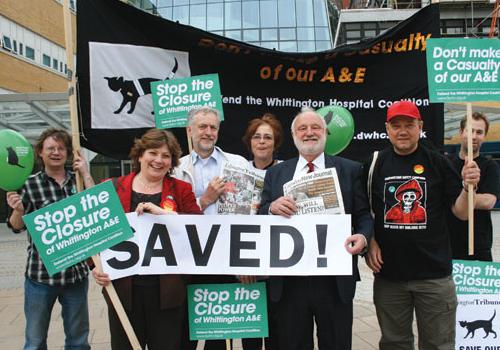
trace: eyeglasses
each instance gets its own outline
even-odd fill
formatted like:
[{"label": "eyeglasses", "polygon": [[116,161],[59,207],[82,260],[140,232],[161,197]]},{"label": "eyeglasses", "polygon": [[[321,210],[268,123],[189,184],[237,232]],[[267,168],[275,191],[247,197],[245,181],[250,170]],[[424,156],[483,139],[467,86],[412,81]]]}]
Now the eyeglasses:
[{"label": "eyeglasses", "polygon": [[259,141],[263,140],[265,142],[269,142],[273,141],[273,136],[269,134],[265,134],[263,135],[259,134],[255,134],[250,138],[254,141]]},{"label": "eyeglasses", "polygon": [[44,150],[46,150],[46,152],[50,154],[58,152],[60,153],[64,153],[68,150],[64,147],[48,147]]}]

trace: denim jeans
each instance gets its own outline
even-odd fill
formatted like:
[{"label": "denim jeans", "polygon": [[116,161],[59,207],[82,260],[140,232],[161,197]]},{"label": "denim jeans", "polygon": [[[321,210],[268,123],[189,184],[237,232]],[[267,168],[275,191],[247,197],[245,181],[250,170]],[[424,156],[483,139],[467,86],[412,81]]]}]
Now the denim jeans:
[{"label": "denim jeans", "polygon": [[87,295],[88,291],[88,279],[76,284],[65,286],[53,286],[42,284],[26,278],[25,283],[25,294],[24,309],[26,321],[25,340],[24,350],[47,350],[47,335],[52,311],[55,301],[58,300],[62,307],[62,316],[65,335],[65,350],[87,350],[91,348],[88,343],[89,323]]}]

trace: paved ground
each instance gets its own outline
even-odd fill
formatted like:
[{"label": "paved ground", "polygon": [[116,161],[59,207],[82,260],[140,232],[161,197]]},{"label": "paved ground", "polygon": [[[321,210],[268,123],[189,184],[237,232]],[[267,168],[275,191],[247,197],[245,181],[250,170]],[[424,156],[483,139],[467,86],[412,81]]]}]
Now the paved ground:
[{"label": "paved ground", "polygon": [[[26,238],[24,234],[15,235],[10,232],[4,224],[0,224],[0,349],[21,349],[23,344],[24,326],[23,299],[23,277],[26,255]],[[358,285],[354,306],[353,350],[367,350],[376,349],[380,333],[372,300],[372,286],[373,278],[363,260],[359,264],[361,270],[362,280]],[[94,350],[110,349],[106,307],[100,291],[96,284],[92,282],[90,286],[89,298],[90,310],[90,324],[91,330],[89,339]],[[53,314],[53,319],[49,333],[49,349],[62,349],[64,338],[59,307],[55,307]],[[495,261],[500,261],[500,212],[495,212],[493,216],[494,234],[494,253]],[[237,341],[235,349],[242,349]]]}]

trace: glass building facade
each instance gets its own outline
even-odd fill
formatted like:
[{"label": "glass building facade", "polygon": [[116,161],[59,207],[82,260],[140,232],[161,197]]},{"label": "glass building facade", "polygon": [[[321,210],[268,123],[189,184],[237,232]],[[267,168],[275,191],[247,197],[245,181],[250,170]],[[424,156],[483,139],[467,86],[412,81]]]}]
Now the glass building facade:
[{"label": "glass building facade", "polygon": [[328,13],[328,0],[177,0],[128,0],[129,3],[144,10],[168,19],[192,26],[233,39],[246,42],[266,48],[289,52],[309,52],[327,50],[332,48],[332,33]]}]

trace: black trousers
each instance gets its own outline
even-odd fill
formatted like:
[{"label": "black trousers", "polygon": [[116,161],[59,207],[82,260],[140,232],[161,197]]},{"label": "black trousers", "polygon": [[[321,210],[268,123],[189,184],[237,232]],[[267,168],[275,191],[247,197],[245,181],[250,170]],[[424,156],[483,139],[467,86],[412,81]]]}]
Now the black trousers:
[{"label": "black trousers", "polygon": [[[128,317],[139,341],[143,349],[148,345],[148,350],[179,350],[181,347],[181,335],[186,316],[186,305],[176,308],[160,310],[160,293],[159,286],[137,286],[133,285],[133,292],[132,309],[126,311]],[[108,310],[111,338],[111,348],[114,350],[123,350],[132,349],[125,332],[112,305],[108,305]]]},{"label": "black trousers", "polygon": [[248,338],[242,339],[243,350],[263,350],[263,342],[265,345],[265,350],[279,350],[278,336],[277,331],[277,325],[279,321],[277,314],[277,303],[275,303],[270,300],[269,285],[268,280],[266,280],[267,294],[267,308],[268,322],[269,336],[265,338]]},{"label": "black trousers", "polygon": [[277,309],[279,350],[314,350],[313,336],[314,320],[316,323],[319,350],[350,350],[352,346],[352,332],[353,310],[352,300],[347,303],[342,302],[339,296],[335,278],[330,276],[315,276],[311,277],[284,277],[284,282],[282,296],[278,302]]}]

